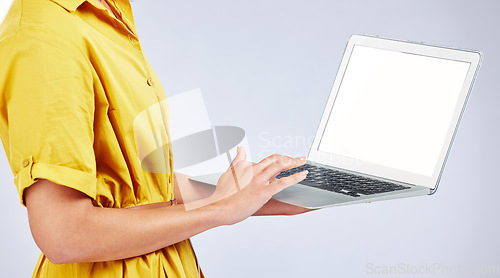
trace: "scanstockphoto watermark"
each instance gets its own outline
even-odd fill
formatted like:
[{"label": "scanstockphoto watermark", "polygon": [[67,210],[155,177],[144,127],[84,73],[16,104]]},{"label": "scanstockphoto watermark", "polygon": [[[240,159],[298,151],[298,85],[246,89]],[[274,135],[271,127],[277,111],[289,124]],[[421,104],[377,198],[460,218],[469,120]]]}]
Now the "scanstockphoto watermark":
[{"label": "scanstockphoto watermark", "polygon": [[[302,150],[302,152],[307,152],[312,144],[315,136],[304,136],[278,135],[274,135],[270,132],[262,132],[258,134],[259,141],[260,141],[258,146],[260,150],[259,153],[259,157],[266,157],[274,153],[278,150],[283,154],[283,150]],[[297,154],[285,153],[288,155],[294,156]],[[303,155],[303,153],[296,153],[299,155]]]},{"label": "scanstockphoto watermark", "polygon": [[390,275],[399,276],[403,275],[410,276],[430,276],[434,275],[439,276],[444,276],[448,275],[454,277],[459,276],[472,275],[475,277],[479,276],[500,275],[500,265],[475,265],[449,264],[437,262],[420,264],[411,264],[402,262],[397,264],[381,265],[373,263],[367,263],[365,266],[365,273],[374,276],[385,276],[383,275],[392,276]]},{"label": "scanstockphoto watermark", "polygon": [[[259,143],[259,151],[258,153],[259,157],[263,158],[276,153],[293,157],[307,155],[310,150],[315,138],[314,136],[290,135],[276,135],[266,131],[258,133]],[[364,161],[340,155],[335,155],[321,156],[321,163],[327,165],[338,165],[359,167],[361,165],[365,165]],[[321,143],[315,151],[321,152]],[[327,152],[323,152],[323,154],[327,154]]]}]

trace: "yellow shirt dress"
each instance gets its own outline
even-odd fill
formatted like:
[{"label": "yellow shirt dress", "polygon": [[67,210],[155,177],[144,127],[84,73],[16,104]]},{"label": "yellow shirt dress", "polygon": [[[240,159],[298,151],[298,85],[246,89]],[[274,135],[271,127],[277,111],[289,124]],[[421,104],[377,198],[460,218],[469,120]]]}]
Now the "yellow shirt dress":
[{"label": "yellow shirt dress", "polygon": [[[141,49],[128,0],[107,0],[117,18],[95,0],[15,0],[0,30],[0,136],[14,176],[14,181],[22,203],[24,190],[39,179],[45,179],[83,192],[93,200],[94,207],[122,208],[171,200],[173,196],[172,157],[168,143],[164,138],[168,138],[168,108],[163,88]],[[32,277],[199,277],[196,259],[189,241],[186,240],[152,253],[128,259],[105,262],[54,265],[42,253]],[[163,147],[165,171],[147,171],[141,163],[141,150],[148,146],[151,130]],[[140,114],[160,104],[162,113],[147,113],[149,124],[135,121]]]}]

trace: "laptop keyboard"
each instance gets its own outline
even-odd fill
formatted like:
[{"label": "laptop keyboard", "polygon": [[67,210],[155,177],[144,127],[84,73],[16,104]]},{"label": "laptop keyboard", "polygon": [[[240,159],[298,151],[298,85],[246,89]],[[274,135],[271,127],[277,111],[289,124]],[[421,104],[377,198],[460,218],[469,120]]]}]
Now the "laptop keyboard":
[{"label": "laptop keyboard", "polygon": [[362,195],[369,195],[407,189],[411,187],[399,185],[394,183],[368,178],[327,168],[317,166],[309,164],[305,164],[305,165],[282,172],[276,177],[279,178],[284,177],[301,171],[308,170],[309,172],[306,178],[299,183],[330,191],[340,193],[354,197],[359,197]]}]

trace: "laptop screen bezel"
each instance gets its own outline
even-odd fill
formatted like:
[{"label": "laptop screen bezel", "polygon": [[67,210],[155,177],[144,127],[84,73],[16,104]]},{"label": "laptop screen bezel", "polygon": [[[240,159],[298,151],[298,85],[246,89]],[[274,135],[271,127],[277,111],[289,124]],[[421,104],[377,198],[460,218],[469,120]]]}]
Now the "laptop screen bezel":
[{"label": "laptop screen bezel", "polygon": [[[346,49],[334,82],[322,117],[313,142],[308,158],[311,161],[336,168],[382,178],[408,184],[424,186],[430,188],[432,194],[436,190],[447,157],[462,115],[482,58],[481,52],[464,50],[429,45],[418,43],[360,35],[353,35],[348,42]],[[432,176],[426,176],[355,159],[318,150],[322,136],[339,90],[353,50],[356,45],[426,56],[459,61],[470,63],[469,69],[464,82],[443,144],[434,170]]]}]

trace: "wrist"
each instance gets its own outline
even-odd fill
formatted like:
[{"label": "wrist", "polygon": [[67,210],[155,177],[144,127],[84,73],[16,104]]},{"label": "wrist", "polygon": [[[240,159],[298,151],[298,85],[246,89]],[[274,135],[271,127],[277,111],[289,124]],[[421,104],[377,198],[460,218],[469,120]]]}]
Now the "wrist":
[{"label": "wrist", "polygon": [[213,194],[206,198],[185,204],[183,204],[185,211],[191,211],[195,210],[200,211],[205,215],[206,219],[209,219],[210,228],[219,226],[228,225],[227,219],[229,219],[229,211],[226,204],[218,198]]},{"label": "wrist", "polygon": [[209,219],[210,217],[213,227],[224,226],[232,224],[229,222],[230,217],[230,210],[225,202],[214,198],[209,197],[205,199],[206,203],[203,207],[199,208],[206,211],[210,214]]}]

